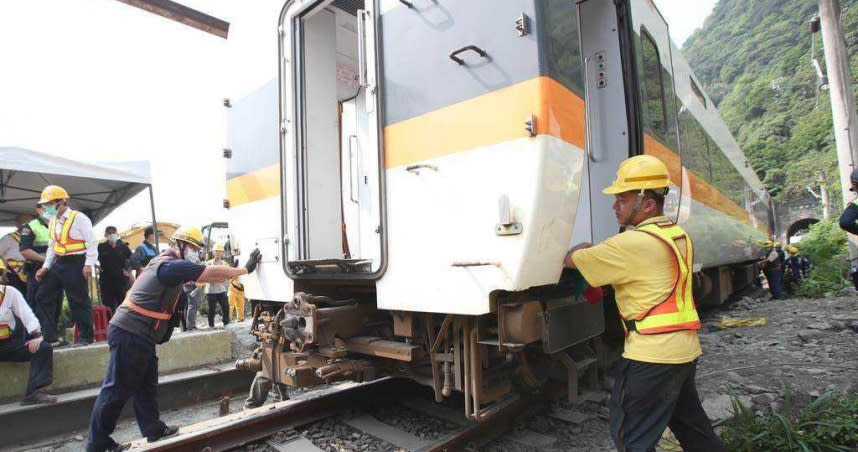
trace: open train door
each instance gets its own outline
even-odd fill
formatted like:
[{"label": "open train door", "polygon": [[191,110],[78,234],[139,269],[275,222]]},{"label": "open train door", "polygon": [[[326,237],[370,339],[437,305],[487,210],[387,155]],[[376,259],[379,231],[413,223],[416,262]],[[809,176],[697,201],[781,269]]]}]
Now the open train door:
[{"label": "open train door", "polygon": [[[601,190],[614,179],[619,163],[630,156],[646,153],[660,158],[669,168],[673,182],[680,184],[681,167],[678,150],[675,100],[672,73],[671,47],[667,23],[650,0],[632,1],[583,0],[578,3],[579,29],[585,75],[585,93],[587,109],[587,148],[589,159],[590,216],[593,242],[599,242],[616,233],[618,228],[612,207],[613,198],[602,194]],[[673,187],[666,203],[666,213],[675,218],[679,197],[679,187]]]},{"label": "open train door", "polygon": [[[631,127],[636,122],[628,101],[631,83],[625,78],[622,28],[623,8],[616,6],[615,2],[602,0],[582,0],[578,5],[579,32],[583,62],[586,112],[585,145],[588,156],[588,184],[582,186],[588,193],[582,193],[582,202],[590,202],[590,209],[579,208],[579,215],[589,215],[592,242],[597,243],[615,234],[619,229],[612,209],[613,197],[602,194],[601,190],[613,180],[619,163],[638,152],[634,133]],[[586,225],[587,221],[575,221],[580,225]]]}]

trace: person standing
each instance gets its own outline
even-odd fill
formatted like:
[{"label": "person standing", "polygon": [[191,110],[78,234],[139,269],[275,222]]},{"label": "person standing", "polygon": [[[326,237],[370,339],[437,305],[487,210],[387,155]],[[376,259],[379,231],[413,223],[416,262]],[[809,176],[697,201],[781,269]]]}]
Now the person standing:
[{"label": "person standing", "polygon": [[86,452],[122,451],[131,445],[116,443],[111,437],[123,407],[128,399],[133,397],[135,415],[141,433],[150,443],[175,434],[179,427],[166,425],[160,418],[157,401],[158,360],[155,345],[168,342],[177,323],[176,307],[185,282],[203,283],[225,281],[230,278],[251,273],[255,270],[261,256],[258,250],[253,250],[243,268],[200,266],[199,252],[203,244],[203,236],[198,228],[178,228],[172,238],[174,242],[171,248],[152,260],[132,286],[125,300],[112,319],[108,331],[108,338],[110,357],[104,380],[91,415],[90,429],[86,447]]},{"label": "person standing", "polygon": [[242,322],[245,318],[245,307],[246,299],[244,293],[244,286],[237,278],[233,278],[230,282],[228,299],[229,297],[229,317],[233,317],[233,312],[235,312],[235,318],[237,322]]},{"label": "person standing", "polygon": [[7,280],[8,284],[19,290],[22,294],[26,293],[26,285],[27,277],[25,271],[26,260],[20,251],[21,233],[23,227],[33,219],[31,215],[25,214],[16,215],[15,222],[16,230],[0,238],[0,256],[6,263],[8,279]]},{"label": "person standing", "polygon": [[99,280],[101,293],[102,304],[110,308],[114,313],[123,300],[130,285],[131,274],[128,267],[130,258],[132,254],[128,246],[119,237],[116,226],[107,226],[105,230],[105,242],[98,244],[98,261],[100,265],[100,276]]},{"label": "person standing", "polygon": [[148,265],[151,260],[159,254],[155,244],[155,232],[153,226],[149,226],[144,229],[144,241],[137,246],[130,261],[130,268],[139,273],[144,268]]},{"label": "person standing", "polygon": [[[45,216],[43,207],[37,204],[35,207],[36,217],[21,228],[21,239],[19,250],[26,260],[25,271],[27,277],[26,300],[37,317],[41,316],[41,311],[37,303],[37,295],[40,283],[35,274],[41,269],[45,259],[50,238],[48,227],[50,219]],[[57,299],[55,304],[54,323],[58,323],[62,312],[62,292],[54,294]],[[66,341],[61,337],[54,341],[50,344],[54,347],[66,345]]]},{"label": "person standing", "polygon": [[38,320],[20,292],[12,286],[0,285],[0,362],[30,362],[29,375],[25,395],[21,402],[22,405],[43,404],[50,404],[57,402],[57,397],[45,390],[52,382],[52,346],[43,340]]},{"label": "person standing", "polygon": [[41,315],[40,319],[46,340],[53,342],[58,339],[57,319],[50,314],[57,312],[57,303],[61,303],[61,295],[63,290],[67,296],[73,322],[78,326],[80,333],[79,345],[87,345],[93,343],[93,329],[91,313],[91,302],[88,291],[88,282],[98,258],[98,241],[93,230],[91,220],[84,214],[68,207],[69,194],[62,187],[51,185],[44,189],[39,203],[43,206],[44,214],[51,219],[48,228],[50,236],[44,264],[36,273],[36,278],[41,283],[36,296]]},{"label": "person standing", "polygon": [[[858,198],[855,198],[845,207],[839,219],[839,224],[840,228],[849,233],[854,235],[858,235]],[[850,266],[850,276],[856,290],[858,290],[858,265],[853,261]],[[850,191],[854,192],[858,192],[858,168],[852,170],[850,176],[851,186]]]},{"label": "person standing", "polygon": [[783,298],[782,289],[783,291],[783,279],[785,259],[785,255],[780,242],[774,242],[773,247],[766,258],[765,266],[768,271],[768,276],[769,288],[773,299],[778,300]]},{"label": "person standing", "polygon": [[[218,306],[220,307],[224,327],[228,324],[230,314],[227,294],[229,281],[222,281],[220,282],[208,283],[205,288],[206,297],[208,308],[208,323],[210,328],[214,328],[216,311]],[[213,259],[205,263],[209,266],[228,266],[226,262],[222,259],[224,248],[223,244],[218,243],[212,248],[213,255]]]},{"label": "person standing", "polygon": [[664,199],[672,183],[666,166],[654,156],[642,155],[625,160],[619,167],[616,180],[602,192],[616,197],[613,207],[618,222],[626,230],[596,245],[581,243],[570,250],[564,261],[566,267],[579,270],[591,287],[612,286],[626,336],[624,352],[617,364],[617,374],[610,404],[610,427],[613,439],[619,451],[652,451],[668,425],[686,452],[717,452],[726,451],[703,410],[695,384],[696,364],[702,352],[697,332],[701,326],[692,294],[693,278],[693,247],[691,239],[682,228],[663,215]]}]

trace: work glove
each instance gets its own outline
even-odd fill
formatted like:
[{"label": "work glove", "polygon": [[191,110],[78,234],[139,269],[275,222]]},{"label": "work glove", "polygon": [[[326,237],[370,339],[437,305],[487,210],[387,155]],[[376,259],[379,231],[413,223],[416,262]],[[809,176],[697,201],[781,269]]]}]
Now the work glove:
[{"label": "work glove", "polygon": [[592,304],[597,304],[601,301],[603,296],[603,290],[599,287],[593,287],[591,286],[584,290],[582,295],[587,303]]},{"label": "work glove", "polygon": [[248,274],[253,272],[256,268],[262,257],[261,253],[258,249],[254,249],[251,253],[245,265],[245,269],[247,270]]}]

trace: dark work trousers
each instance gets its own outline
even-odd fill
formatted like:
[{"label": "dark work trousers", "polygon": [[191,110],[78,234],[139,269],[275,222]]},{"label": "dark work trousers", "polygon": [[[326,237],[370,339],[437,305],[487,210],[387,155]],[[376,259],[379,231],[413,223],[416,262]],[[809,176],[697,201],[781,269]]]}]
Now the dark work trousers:
[{"label": "dark work trousers", "polygon": [[30,362],[30,371],[25,395],[29,395],[39,389],[52,384],[52,346],[46,341],[42,342],[34,355],[30,353],[26,344],[28,340],[26,331],[20,319],[16,318],[16,327],[12,335],[7,340],[0,340],[0,362]]},{"label": "dark work trousers", "polygon": [[100,280],[101,300],[103,305],[108,307],[115,313],[117,308],[124,300],[128,287],[128,281],[126,277],[121,274],[117,276],[111,275],[106,275],[102,273]]},{"label": "dark work trousers", "polygon": [[220,306],[222,315],[223,323],[226,326],[229,322],[229,314],[228,297],[226,292],[223,293],[211,294],[206,295],[208,306],[208,322],[210,327],[214,327],[215,314],[217,306]]},{"label": "dark work trousers", "polygon": [[53,342],[58,339],[57,312],[59,303],[61,308],[63,290],[68,300],[73,322],[78,326],[80,332],[79,341],[86,343],[93,343],[93,329],[91,313],[91,303],[88,292],[88,284],[82,273],[86,257],[82,254],[62,257],[58,256],[53,265],[44,276],[37,293],[37,301],[40,314],[39,318],[46,341]]},{"label": "dark work trousers", "polygon": [[655,364],[621,358],[617,363],[617,373],[610,404],[610,425],[612,437],[619,452],[644,452],[655,451],[655,447],[668,425],[685,452],[726,452],[726,448],[715,433],[709,420],[701,405],[695,383],[696,361],[683,364]]},{"label": "dark work trousers", "polygon": [[28,304],[31,308],[34,313],[38,316],[39,314],[38,306],[36,297],[40,283],[36,279],[35,275],[35,271],[28,273],[27,286],[25,296]]},{"label": "dark work trousers", "polygon": [[107,336],[110,358],[102,386],[92,411],[89,435],[86,447],[87,452],[101,452],[115,444],[110,436],[114,431],[117,421],[126,402],[133,397],[133,407],[140,432],[145,437],[161,435],[167,426],[159,419],[157,400],[158,366],[155,344],[144,338],[126,331],[114,325],[109,325]]},{"label": "dark work trousers", "polygon": [[[7,272],[6,276],[8,284],[9,285],[19,290],[24,297],[26,298],[27,294],[27,284],[20,279],[17,272],[13,272],[9,271],[11,272]],[[31,302],[27,299],[28,304]]]},{"label": "dark work trousers", "polygon": [[782,290],[783,269],[772,269],[769,275],[768,280],[771,294],[773,299],[778,300],[783,298]]}]

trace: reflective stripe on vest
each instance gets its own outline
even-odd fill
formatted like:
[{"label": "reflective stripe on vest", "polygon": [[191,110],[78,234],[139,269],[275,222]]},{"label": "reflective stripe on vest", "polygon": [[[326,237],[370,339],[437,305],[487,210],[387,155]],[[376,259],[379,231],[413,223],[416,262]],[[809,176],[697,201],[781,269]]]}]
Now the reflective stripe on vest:
[{"label": "reflective stripe on vest", "polygon": [[142,307],[138,305],[133,302],[126,296],[125,301],[121,304],[127,307],[131,310],[139,314],[153,319],[160,320],[168,320],[171,318],[171,314],[157,311],[150,310]]},{"label": "reflective stripe on vest", "polygon": [[56,230],[56,218],[51,220],[49,228],[51,235],[55,241],[54,248],[55,253],[59,256],[64,256],[68,254],[86,250],[86,244],[84,240],[71,239],[69,235],[70,230],[79,212],[71,210],[68,217],[63,224],[59,235]]},{"label": "reflective stripe on vest", "polygon": [[[691,241],[684,230],[674,222],[649,223],[634,230],[646,233],[658,239],[667,245],[676,259],[677,269],[677,277],[669,296],[648,311],[641,314],[630,322],[634,330],[641,334],[658,334],[686,330],[699,330],[701,326],[692,295],[693,275],[691,270],[693,261],[693,249]],[[686,253],[682,254],[679,241],[684,242]]]},{"label": "reflective stripe on vest", "polygon": [[35,236],[34,238],[33,247],[47,247],[49,243],[50,237],[50,232],[48,228],[38,219],[34,219],[27,224]]},{"label": "reflective stripe on vest", "polygon": [[[0,323],[0,340],[4,340],[9,338],[12,333],[12,329],[10,325],[5,323]],[[5,299],[5,286],[0,286],[0,306]]]}]

